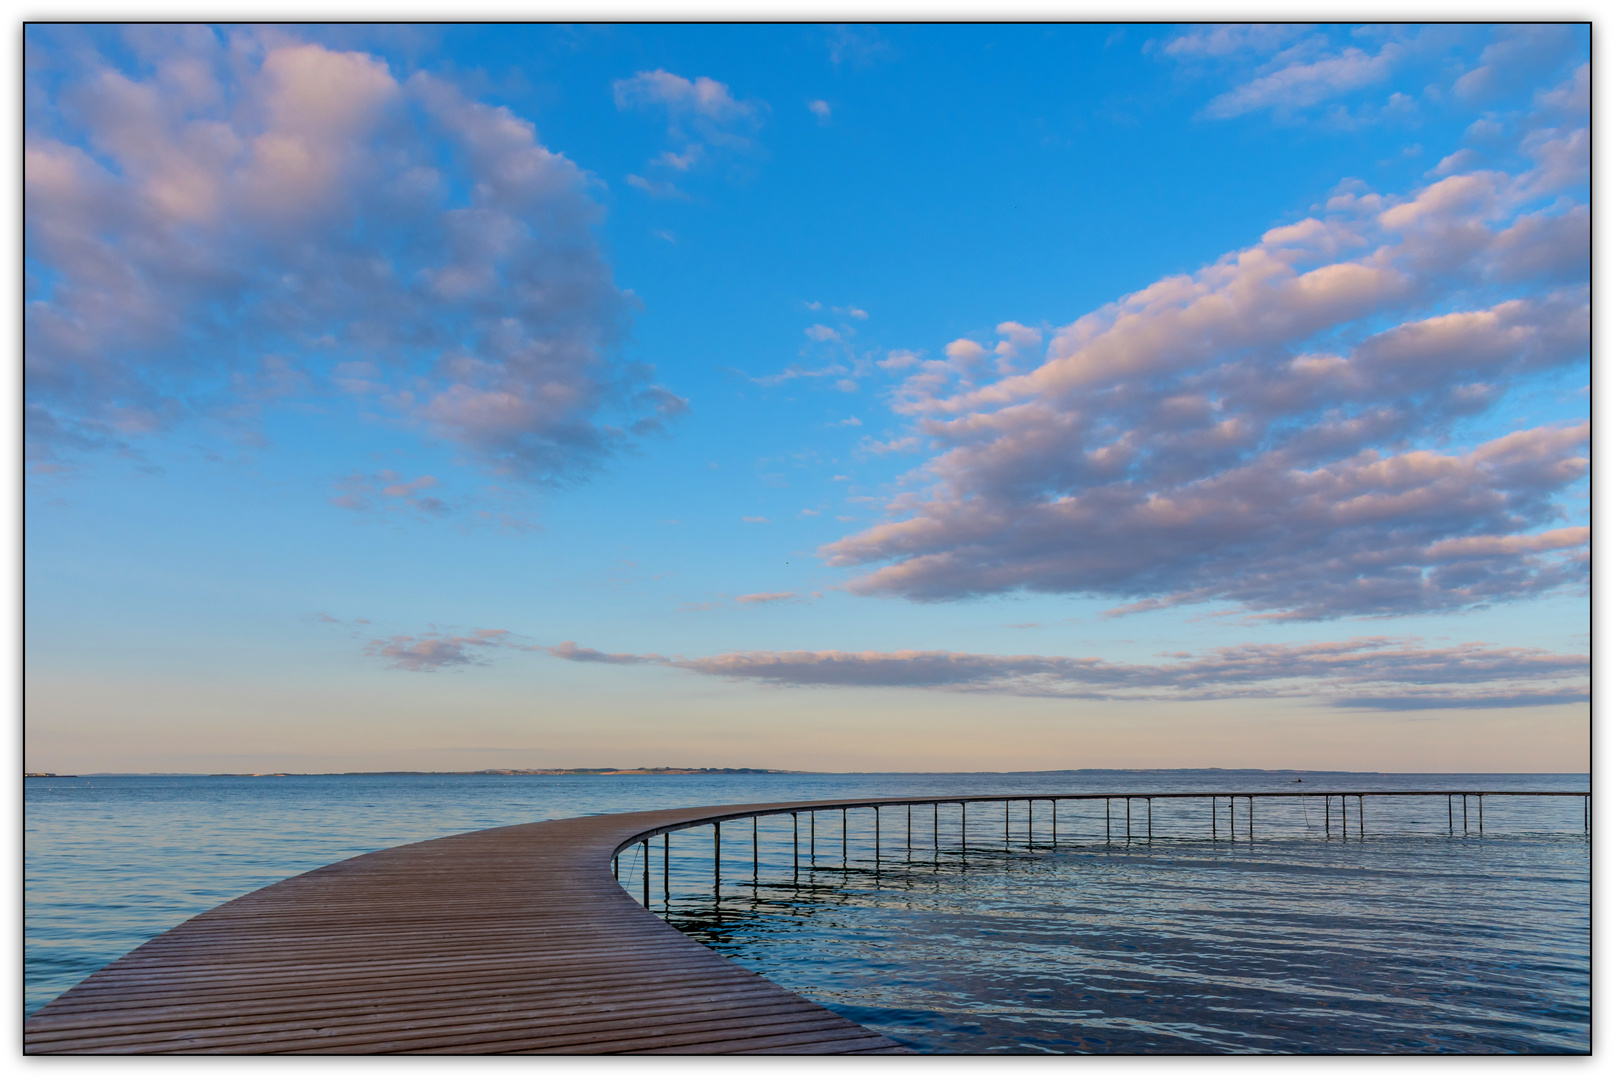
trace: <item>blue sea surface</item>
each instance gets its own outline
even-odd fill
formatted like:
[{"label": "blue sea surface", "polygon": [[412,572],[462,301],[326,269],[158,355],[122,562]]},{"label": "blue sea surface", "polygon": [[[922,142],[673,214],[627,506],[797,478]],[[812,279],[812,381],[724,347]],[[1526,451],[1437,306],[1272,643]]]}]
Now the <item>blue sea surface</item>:
[{"label": "blue sea surface", "polygon": [[1588,1053],[1590,1045],[1590,850],[1580,799],[1495,796],[1463,806],[1440,798],[1375,799],[1326,802],[1308,792],[1427,789],[1587,790],[1587,775],[1399,775],[1300,772],[1087,770],[1067,773],[660,776],[96,776],[27,780],[25,1007],[30,1012],[116,957],[200,911],[293,874],[371,850],[448,834],[527,821],[654,808],[801,799],[1051,793],[1275,792],[1257,800],[1122,800],[1106,802],[1017,802],[883,810],[879,826],[868,809],[797,817],[777,817],[748,822],[726,823],[716,867],[711,826],[674,835],[664,854],[661,842],[624,851],[617,869],[626,889],[671,923],[747,967],[921,1051],[959,1053],[1448,1052]]}]

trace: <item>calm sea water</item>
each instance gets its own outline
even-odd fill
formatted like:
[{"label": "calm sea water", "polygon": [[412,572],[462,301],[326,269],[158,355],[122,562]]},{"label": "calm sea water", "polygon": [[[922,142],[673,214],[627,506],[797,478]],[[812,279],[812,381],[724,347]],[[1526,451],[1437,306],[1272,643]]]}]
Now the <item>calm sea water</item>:
[{"label": "calm sea water", "polygon": [[[1296,797],[1239,802],[1215,808],[1208,801],[1132,803],[1129,841],[1125,803],[1113,803],[1107,843],[1103,802],[1048,804],[977,805],[882,812],[879,851],[870,810],[798,818],[795,862],[790,818],[763,819],[754,842],[750,823],[726,824],[716,876],[710,827],[674,836],[665,857],[659,842],[648,851],[653,911],[734,960],[920,1050],[951,1052],[1587,1052],[1590,1044],[1589,848],[1579,799],[1487,798],[1484,837],[1473,800],[1467,837],[1458,806],[1450,836],[1445,799],[1365,800],[1362,836],[1352,800],[1343,837],[1337,801],[1325,832],[1323,802],[1304,791],[1430,788],[1586,790],[1587,776],[1409,775],[1209,771],[1083,772],[1057,774],[549,777],[461,776],[105,777],[26,781],[26,1007],[30,1012],[104,964],[194,914],[289,875],[381,847],[502,824],[625,810],[767,800],[1054,792],[1280,791]],[[618,872],[632,895],[642,896],[647,866],[639,848],[623,853]]]}]

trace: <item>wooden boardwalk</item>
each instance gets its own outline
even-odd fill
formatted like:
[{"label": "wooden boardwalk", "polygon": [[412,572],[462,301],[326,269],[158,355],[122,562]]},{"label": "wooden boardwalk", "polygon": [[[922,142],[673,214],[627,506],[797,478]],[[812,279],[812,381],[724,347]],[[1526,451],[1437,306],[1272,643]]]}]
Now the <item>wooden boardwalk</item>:
[{"label": "wooden boardwalk", "polygon": [[[1277,791],[1014,794],[727,805],[595,816],[496,828],[377,851],[287,879],[196,916],[95,973],[35,1013],[25,1024],[26,1053],[908,1053],[906,1048],[752,973],[672,928],[630,896],[611,873],[612,855],[644,838],[693,826],[796,811],[960,804],[959,843],[965,844],[964,804],[1003,802],[1006,845],[1010,803],[1211,799],[1211,838],[1217,837],[1218,800],[1230,800],[1224,835],[1232,839],[1232,799],[1341,799],[1341,836],[1345,837],[1345,797],[1357,798],[1357,836],[1363,837],[1362,797],[1448,796],[1468,798],[1475,795],[1582,797],[1584,828],[1591,828],[1589,793],[1568,791]],[[979,824],[984,839],[997,833],[997,818]],[[1142,839],[1128,823],[1126,840]]]},{"label": "wooden boardwalk", "polygon": [[370,853],[290,878],[207,911],[139,947],[41,1008],[24,1025],[27,1054],[258,1053],[905,1053],[907,1049],[749,971],[677,931],[631,898],[612,876],[611,855],[629,839],[693,820],[740,817],[765,807],[728,806],[587,817],[490,829]]}]

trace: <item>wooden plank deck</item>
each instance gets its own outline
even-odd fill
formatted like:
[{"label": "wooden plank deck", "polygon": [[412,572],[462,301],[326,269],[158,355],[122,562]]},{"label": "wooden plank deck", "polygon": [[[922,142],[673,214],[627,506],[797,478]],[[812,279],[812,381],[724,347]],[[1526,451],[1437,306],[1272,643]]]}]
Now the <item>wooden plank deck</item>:
[{"label": "wooden plank deck", "polygon": [[906,1053],[906,1048],[752,973],[675,930],[631,898],[611,873],[611,856],[626,839],[695,819],[740,816],[766,807],[728,806],[588,817],[489,829],[373,852],[290,878],[200,914],[118,959],[37,1011],[25,1024],[24,1049],[28,1054],[259,1053]]},{"label": "wooden plank deck", "polygon": [[26,1053],[908,1053],[906,1048],[760,977],[699,944],[641,907],[610,872],[611,855],[642,837],[713,822],[795,811],[1034,801],[1503,795],[1588,797],[1587,791],[1324,791],[1062,793],[891,798],[714,806],[595,816],[488,829],[374,852],[292,877],[198,915],[105,967],[42,1008],[25,1022]]}]

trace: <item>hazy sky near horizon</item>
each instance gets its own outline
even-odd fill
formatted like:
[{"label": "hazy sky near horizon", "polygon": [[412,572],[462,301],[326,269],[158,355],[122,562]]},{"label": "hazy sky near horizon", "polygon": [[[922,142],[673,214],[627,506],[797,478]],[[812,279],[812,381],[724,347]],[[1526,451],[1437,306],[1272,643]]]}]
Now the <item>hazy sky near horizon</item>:
[{"label": "hazy sky near horizon", "polygon": [[27,768],[51,771],[239,771],[677,765],[856,770],[1183,767],[1579,771],[1588,767],[1589,33],[1585,25],[1441,26],[1022,25],[29,27],[25,35]]}]

